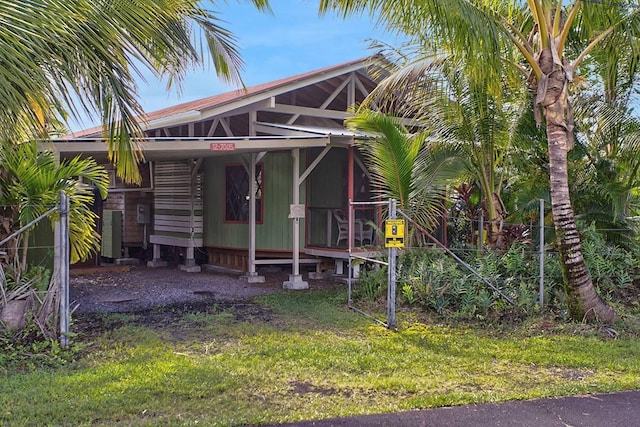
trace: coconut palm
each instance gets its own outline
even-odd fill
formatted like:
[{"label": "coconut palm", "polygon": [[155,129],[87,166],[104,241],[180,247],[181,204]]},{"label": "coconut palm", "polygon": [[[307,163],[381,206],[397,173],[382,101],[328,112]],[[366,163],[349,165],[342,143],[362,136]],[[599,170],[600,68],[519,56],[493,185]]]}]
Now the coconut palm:
[{"label": "coconut palm", "polygon": [[[590,86],[589,93],[580,95],[574,102],[579,133],[577,140],[578,146],[584,151],[582,170],[584,183],[577,194],[576,206],[584,205],[582,212],[588,222],[595,221],[598,226],[606,229],[625,228],[629,225],[627,219],[630,215],[637,215],[638,211],[633,212],[633,206],[637,204],[637,198],[634,194],[640,185],[638,174],[640,167],[640,122],[631,109],[638,103],[638,94],[633,85],[637,80],[638,62],[634,47],[623,43],[612,36],[610,42],[591,56],[590,67],[600,80]],[[632,237],[633,233],[627,232],[617,234],[608,232],[608,237],[618,240]]]},{"label": "coconut palm", "polygon": [[[212,59],[217,75],[224,79],[238,82],[241,63],[232,35],[221,26],[218,13],[204,9],[199,0],[3,0],[0,5],[0,141],[21,141],[34,137],[47,137],[50,129],[69,116],[78,117],[83,114],[97,115],[103,125],[111,160],[117,167],[117,173],[127,181],[137,181],[140,175],[136,166],[142,155],[133,137],[142,134],[137,117],[143,117],[143,111],[138,101],[136,79],[146,70],[159,77],[166,77],[169,86],[180,82],[189,68]],[[249,0],[253,5],[261,9],[268,9],[268,0]],[[221,2],[211,2],[215,6]]]},{"label": "coconut palm", "polygon": [[[0,146],[0,187],[2,191],[0,195],[0,238],[5,237],[16,229],[28,224],[59,203],[60,192],[64,190],[70,197],[69,225],[70,235],[70,262],[75,262],[86,259],[91,253],[99,249],[100,236],[95,232],[97,215],[91,211],[90,207],[94,200],[93,186],[97,189],[102,197],[106,197],[109,180],[107,171],[93,160],[76,158],[59,162],[52,152],[39,152],[36,142],[27,142],[22,144],[14,144],[6,143]],[[10,243],[10,255],[18,273],[26,268],[29,235],[28,231]],[[56,219],[52,215],[51,223]]]},{"label": "coconut palm", "polygon": [[638,174],[640,167],[640,121],[620,102],[609,102],[602,98],[591,97],[587,99],[577,99],[576,106],[577,127],[581,130],[577,139],[578,146],[584,154],[576,168],[579,181],[576,185],[575,198],[576,205],[581,207],[581,216],[588,222],[595,222],[600,229],[626,229],[626,231],[607,233],[608,237],[614,239],[619,243],[633,237],[633,233],[627,220],[629,216],[637,215],[637,198],[634,193],[640,186]]},{"label": "coconut palm", "polygon": [[392,198],[398,200],[399,206],[405,213],[415,219],[418,224],[427,229],[433,229],[442,218],[445,184],[450,180],[459,176],[463,169],[462,150],[456,144],[440,144],[434,141],[427,141],[427,132],[411,132],[401,123],[401,119],[376,111],[361,109],[356,115],[346,120],[345,124],[351,128],[367,133],[372,137],[359,142],[359,148],[364,155],[372,175],[372,183],[383,199]]},{"label": "coconut palm", "polygon": [[453,144],[463,150],[463,157],[468,175],[477,184],[482,194],[482,206],[487,222],[487,245],[503,249],[507,243],[504,238],[503,219],[507,214],[500,194],[505,180],[506,166],[511,139],[521,131],[519,118],[526,100],[526,94],[514,92],[505,87],[499,96],[493,96],[484,83],[470,79],[465,75],[464,70],[451,56],[435,55],[431,59],[420,56],[417,61],[405,56],[400,58],[400,63],[393,61],[393,66],[387,66],[388,75],[364,102],[363,106],[375,106],[410,119],[414,125],[424,129],[430,140],[445,144]]},{"label": "coconut palm", "polygon": [[395,2],[380,0],[320,0],[320,11],[336,10],[344,14],[368,12],[393,31],[405,34],[410,40],[421,46],[436,47],[454,55],[462,60],[468,76],[479,81],[484,81],[497,94],[504,79],[515,79],[519,73],[520,83],[530,88],[534,97],[534,107],[540,120],[544,119],[548,146],[552,210],[565,279],[565,288],[570,316],[575,319],[595,319],[605,322],[613,322],[617,317],[615,311],[601,299],[596,292],[584,261],[569,192],[567,152],[573,147],[574,117],[569,95],[570,89],[579,90],[577,72],[584,61],[609,39],[615,38],[616,42],[634,46],[633,37],[640,22],[640,8],[624,3],[537,0],[496,2],[488,0],[410,0]]}]

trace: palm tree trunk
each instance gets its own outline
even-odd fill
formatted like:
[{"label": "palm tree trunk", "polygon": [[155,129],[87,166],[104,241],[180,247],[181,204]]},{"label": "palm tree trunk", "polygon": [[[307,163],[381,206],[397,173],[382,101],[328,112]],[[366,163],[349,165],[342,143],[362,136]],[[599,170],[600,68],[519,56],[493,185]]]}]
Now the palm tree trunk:
[{"label": "palm tree trunk", "polygon": [[617,318],[617,313],[597,293],[584,261],[579,233],[577,229],[569,194],[567,154],[572,137],[573,121],[569,113],[570,107],[566,88],[567,82],[565,71],[553,63],[547,50],[548,55],[541,55],[541,65],[549,80],[545,89],[544,99],[538,103],[542,105],[545,118],[549,155],[551,200],[553,218],[557,236],[563,272],[564,285],[570,317],[576,320],[595,320],[612,324]]}]

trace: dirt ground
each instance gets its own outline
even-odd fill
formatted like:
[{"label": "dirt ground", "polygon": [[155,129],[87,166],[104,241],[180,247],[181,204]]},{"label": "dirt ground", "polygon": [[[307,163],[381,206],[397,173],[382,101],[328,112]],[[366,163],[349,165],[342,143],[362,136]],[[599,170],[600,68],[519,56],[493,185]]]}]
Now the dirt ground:
[{"label": "dirt ground", "polygon": [[129,271],[106,271],[89,274],[70,276],[70,302],[76,313],[99,312],[136,312],[164,306],[189,303],[214,302],[232,302],[245,301],[256,296],[282,291],[283,281],[287,279],[289,274],[286,270],[272,271],[259,271],[265,278],[265,283],[250,284],[238,275],[204,271],[199,273],[187,273],[172,267],[153,269],[134,265]]},{"label": "dirt ground", "polygon": [[[266,267],[257,272],[266,278],[264,283],[250,284],[238,274],[227,274],[216,272],[187,273],[172,267],[153,269],[135,265],[128,271],[115,271],[108,269],[90,274],[72,275],[70,279],[70,301],[73,312],[73,332],[89,337],[128,323],[156,327],[170,326],[181,320],[186,313],[214,313],[225,312],[234,316],[235,321],[271,321],[271,310],[251,301],[253,297],[271,293],[284,292],[283,282],[288,279],[290,270]],[[337,281],[330,279],[308,280],[310,288],[335,287]],[[109,313],[124,313],[126,317],[104,316]]]}]

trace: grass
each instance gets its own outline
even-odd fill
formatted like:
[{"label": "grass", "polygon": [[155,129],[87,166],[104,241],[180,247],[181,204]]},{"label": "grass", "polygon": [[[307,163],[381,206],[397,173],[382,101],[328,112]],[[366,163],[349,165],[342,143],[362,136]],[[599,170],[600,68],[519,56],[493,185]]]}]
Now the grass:
[{"label": "grass", "polygon": [[494,328],[418,322],[413,313],[399,313],[399,332],[390,332],[345,308],[344,291],[328,290],[271,295],[258,299],[262,315],[239,318],[230,308],[204,313],[188,312],[179,321],[163,326],[145,326],[123,316],[108,320],[119,326],[93,337],[77,362],[53,368],[44,366],[25,373],[0,374],[0,425],[218,425],[222,426],[282,422],[431,407],[640,388],[640,343],[633,328],[613,339],[598,329],[574,324],[557,324],[543,319],[498,331]]}]

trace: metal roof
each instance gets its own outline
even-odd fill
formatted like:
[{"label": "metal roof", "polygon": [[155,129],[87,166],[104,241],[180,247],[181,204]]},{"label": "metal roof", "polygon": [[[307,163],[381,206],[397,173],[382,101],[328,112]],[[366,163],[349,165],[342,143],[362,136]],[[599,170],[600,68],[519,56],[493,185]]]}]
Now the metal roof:
[{"label": "metal roof", "polygon": [[[286,92],[299,87],[305,86],[346,73],[364,69],[370,62],[371,58],[367,57],[320,69],[243,89],[236,90],[225,93],[180,104],[148,113],[139,119],[145,129],[150,129],[166,126],[169,121],[172,125],[200,120],[205,115],[219,114],[225,111],[231,111],[241,106],[266,99],[278,93]],[[99,126],[67,134],[61,139],[101,136],[103,127]]]},{"label": "metal roof", "polygon": [[271,127],[273,128],[306,133],[312,135],[335,136],[347,137],[364,138],[369,137],[365,133],[353,131],[343,127],[334,127],[336,128],[329,127],[305,125],[294,125],[273,123],[257,122],[256,124],[265,127]]},{"label": "metal roof", "polygon": [[[145,160],[149,161],[211,157],[234,154],[288,150],[296,148],[302,148],[325,147],[333,142],[330,135],[309,135],[305,136],[272,136],[196,138],[192,137],[168,138],[146,138],[138,140],[142,148]],[[76,138],[71,139],[40,142],[40,149],[59,153],[62,157],[90,156],[99,161],[107,161],[107,149],[106,140],[101,138]],[[349,143],[338,136],[340,144]]]}]

